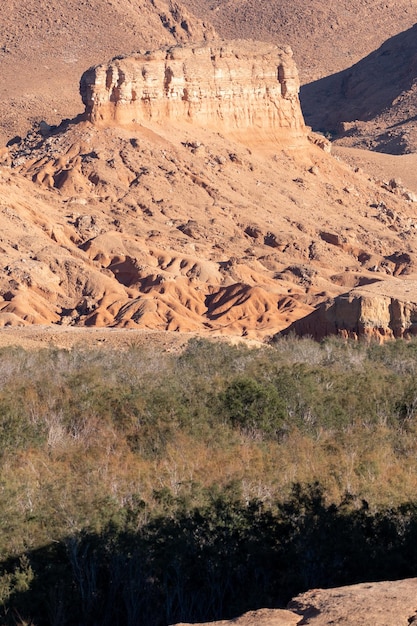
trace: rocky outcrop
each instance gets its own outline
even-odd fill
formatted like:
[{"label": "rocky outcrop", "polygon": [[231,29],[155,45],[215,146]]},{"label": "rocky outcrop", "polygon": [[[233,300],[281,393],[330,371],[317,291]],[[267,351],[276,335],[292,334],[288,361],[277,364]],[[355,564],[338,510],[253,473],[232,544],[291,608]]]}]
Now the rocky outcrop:
[{"label": "rocky outcrop", "polygon": [[365,583],[330,589],[314,589],[301,594],[291,601],[288,606],[288,610],[263,609],[247,613],[237,619],[214,622],[202,626],[293,626],[297,625],[328,626],[339,624],[346,626],[406,626],[417,622],[417,606],[416,602],[417,582],[416,578],[397,581],[389,581]]},{"label": "rocky outcrop", "polygon": [[339,296],[328,303],[321,304],[315,311],[303,318],[295,321],[284,333],[295,332],[298,336],[308,335],[318,339],[334,334],[352,338],[373,337],[380,340],[413,336],[417,334],[417,280],[392,278],[388,280],[381,280],[365,286],[358,287],[345,294]]},{"label": "rocky outcrop", "polygon": [[[176,46],[123,59],[87,71],[80,84],[90,121],[80,118],[66,121],[59,127],[44,126],[9,145],[0,171],[1,219],[0,247],[5,259],[0,279],[0,325],[55,324],[74,326],[109,326],[232,335],[265,340],[311,312],[315,306],[377,278],[410,277],[417,264],[417,231],[414,205],[391,185],[377,184],[361,172],[355,172],[325,152],[325,140],[308,141],[298,101],[298,77],[290,52],[265,43],[239,42]],[[356,317],[348,328],[358,335]],[[378,327],[389,326],[389,321],[378,322]]]},{"label": "rocky outcrop", "polygon": [[0,146],[17,136],[24,136],[33,127],[34,121],[45,120],[52,125],[59,124],[63,118],[73,118],[80,113],[79,79],[84,69],[120,54],[139,49],[145,50],[182,43],[216,39],[216,35],[211,25],[196,18],[178,0],[87,0],[25,0],[23,4],[12,2],[0,18],[0,53],[2,76],[0,87]]},{"label": "rocky outcrop", "polygon": [[[238,618],[230,620],[223,620],[209,623],[212,626],[296,626],[301,623],[302,617],[299,615],[291,611],[280,609],[260,609],[260,610],[248,612]],[[174,626],[188,626],[185,624],[177,624]],[[202,624],[199,626],[209,626],[209,624]]]},{"label": "rocky outcrop", "polygon": [[224,131],[253,128],[304,134],[305,127],[298,99],[299,83],[297,71],[290,48],[280,48],[266,43],[242,41],[233,41],[226,43],[175,46],[151,52],[139,53],[134,56],[113,59],[110,63],[91,68],[81,77],[80,90],[88,119],[96,125],[136,125],[167,120],[174,122],[188,121],[198,125]]}]

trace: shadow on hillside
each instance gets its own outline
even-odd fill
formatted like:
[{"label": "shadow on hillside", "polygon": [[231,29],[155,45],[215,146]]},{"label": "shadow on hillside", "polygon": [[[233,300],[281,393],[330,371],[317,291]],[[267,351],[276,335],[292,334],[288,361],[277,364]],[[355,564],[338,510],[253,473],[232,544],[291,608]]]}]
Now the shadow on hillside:
[{"label": "shadow on hillside", "polygon": [[333,133],[339,132],[341,122],[352,122],[356,120],[367,122],[378,116],[392,105],[395,99],[409,90],[417,76],[417,23],[413,27],[389,39],[378,49],[348,69],[303,86],[300,93],[301,104],[306,121],[314,130],[327,131]]},{"label": "shadow on hillside", "polygon": [[[71,625],[96,626],[161,626],[182,621],[191,622],[232,618],[250,609],[284,606],[292,596],[308,588],[335,586],[359,582],[409,577],[417,575],[417,505],[409,505],[372,513],[366,503],[348,496],[338,505],[327,505],[321,487],[315,484],[304,488],[296,485],[286,501],[268,510],[260,501],[247,503],[231,495],[219,495],[203,508],[189,510],[183,505],[137,529],[137,509],[124,510],[117,524],[113,522],[100,534],[86,532],[64,539],[1,564],[0,591],[5,600],[0,612],[1,624],[8,625],[28,621],[39,626]],[[165,494],[167,505],[171,499]],[[143,502],[137,505],[143,511]]]},{"label": "shadow on hillside", "polygon": [[11,148],[15,152],[21,149],[26,149],[29,145],[31,150],[35,150],[40,149],[48,138],[65,134],[70,127],[75,126],[88,119],[85,113],[81,113],[73,118],[68,118],[64,119],[57,125],[50,126],[46,122],[42,121],[40,124],[36,124],[24,137],[17,135],[11,138],[6,144],[6,148]]}]

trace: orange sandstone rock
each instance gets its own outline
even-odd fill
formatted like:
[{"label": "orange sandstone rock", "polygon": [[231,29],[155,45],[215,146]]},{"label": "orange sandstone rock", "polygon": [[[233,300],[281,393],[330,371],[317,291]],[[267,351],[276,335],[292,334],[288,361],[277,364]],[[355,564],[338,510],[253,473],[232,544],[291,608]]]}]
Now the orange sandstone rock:
[{"label": "orange sandstone rock", "polygon": [[116,58],[109,63],[91,68],[83,74],[79,84],[88,119],[97,125],[136,125],[168,120],[176,122],[180,120],[222,131],[253,128],[276,130],[284,129],[296,134],[305,134],[305,127],[298,99],[299,83],[297,71],[290,48],[280,48],[271,44],[247,41],[233,41],[220,43],[175,46],[128,57]]}]

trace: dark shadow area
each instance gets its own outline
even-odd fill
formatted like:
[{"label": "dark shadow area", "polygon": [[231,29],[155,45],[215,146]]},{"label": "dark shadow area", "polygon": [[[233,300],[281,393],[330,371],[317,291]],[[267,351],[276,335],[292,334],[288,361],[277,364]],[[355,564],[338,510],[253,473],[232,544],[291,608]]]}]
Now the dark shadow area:
[{"label": "dark shadow area", "polygon": [[417,104],[414,98],[408,93],[417,76],[417,24],[413,27],[389,39],[378,49],[348,69],[303,86],[300,93],[302,107],[306,122],[315,130],[338,134],[349,132],[349,130],[341,128],[341,123],[358,121],[367,122],[373,120],[389,109],[398,97],[401,101],[396,103],[396,114],[392,113],[391,125],[405,123],[417,115]]},{"label": "dark shadow area", "polygon": [[100,533],[83,532],[2,563],[0,569],[2,586],[8,574],[12,590],[0,611],[0,622],[6,626],[26,621],[40,626],[64,625],[103,626],[159,626],[181,622],[194,622],[231,618],[251,609],[263,607],[282,607],[296,594],[309,588],[336,586],[366,581],[406,578],[417,575],[417,507],[414,503],[372,512],[366,501],[346,495],[338,505],[326,505],[323,489],[316,483],[306,487],[295,485],[288,499],[268,508],[259,501],[246,502],[230,490],[214,495],[207,506],[187,510],[185,502],[176,501],[174,509],[171,494],[164,490],[157,495],[167,508],[166,515],[156,517],[137,528],[138,517],[143,519],[145,504],[139,500],[121,513],[119,523],[112,523]]},{"label": "dark shadow area", "polygon": [[35,124],[31,130],[23,137],[17,135],[7,142],[6,147],[11,148],[11,153],[16,160],[21,155],[26,155],[32,151],[42,149],[46,141],[52,137],[59,136],[65,134],[70,127],[77,125],[88,120],[87,113],[81,113],[73,118],[67,118],[62,120],[60,124],[51,126],[43,121],[39,124]]}]

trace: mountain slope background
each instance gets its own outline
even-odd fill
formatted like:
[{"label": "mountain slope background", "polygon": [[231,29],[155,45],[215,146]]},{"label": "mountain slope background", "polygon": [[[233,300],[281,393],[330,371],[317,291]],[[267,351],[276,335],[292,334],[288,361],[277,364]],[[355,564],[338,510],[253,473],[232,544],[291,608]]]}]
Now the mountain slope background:
[{"label": "mountain slope background", "polygon": [[301,0],[290,2],[286,0],[259,1],[253,0],[185,0],[184,4],[197,16],[212,23],[221,37],[227,38],[234,37],[249,38],[288,44],[293,48],[302,83],[310,82],[349,67],[380,46],[385,40],[410,27],[417,21],[417,2],[413,0],[386,1],[376,0],[340,0],[328,4],[315,0],[306,3]]},{"label": "mountain slope background", "polygon": [[58,0],[28,0],[23,3],[18,0],[8,0],[7,7],[0,19],[0,64],[2,75],[0,86],[0,142],[5,143],[17,134],[25,134],[32,126],[44,119],[50,124],[58,124],[62,119],[74,117],[82,111],[78,88],[79,77],[89,66],[103,62],[116,55],[142,49],[150,49],[191,39],[197,41],[214,35],[211,27],[206,27],[175,1],[155,0],[69,0],[65,2]]},{"label": "mountain slope background", "polygon": [[332,131],[338,144],[363,147],[381,152],[395,154],[417,152],[417,24],[413,27],[390,38],[380,47],[351,67],[332,75],[304,86],[301,94],[306,121],[314,127]]},{"label": "mountain slope background", "polygon": [[[265,338],[311,311],[314,306],[357,286],[396,276],[414,277],[416,248],[413,197],[401,184],[392,185],[342,164],[313,144],[285,145],[278,138],[265,135],[227,136],[178,120],[135,129],[97,129],[75,120],[44,136],[35,132],[10,146],[10,155],[5,154],[2,246],[4,257],[1,314],[3,324],[48,323],[140,327],[199,332],[217,332]],[[15,120],[4,117],[3,132],[10,132],[15,124],[24,129],[43,111],[47,122],[82,112],[78,93],[79,69],[122,50],[216,37],[214,31],[178,5],[150,2],[119,4],[73,0],[64,6],[28,4],[13,9],[2,21],[4,67],[10,74],[18,65],[24,69],[19,82],[11,82],[20,96],[3,100],[4,110],[14,112]],[[304,28],[305,43],[326,68],[325,36],[317,49],[311,48],[319,31],[311,33],[301,11],[297,28]],[[392,27],[398,27],[409,13],[406,6]],[[385,17],[374,22],[382,37]],[[370,6],[357,6],[367,17]]]}]

